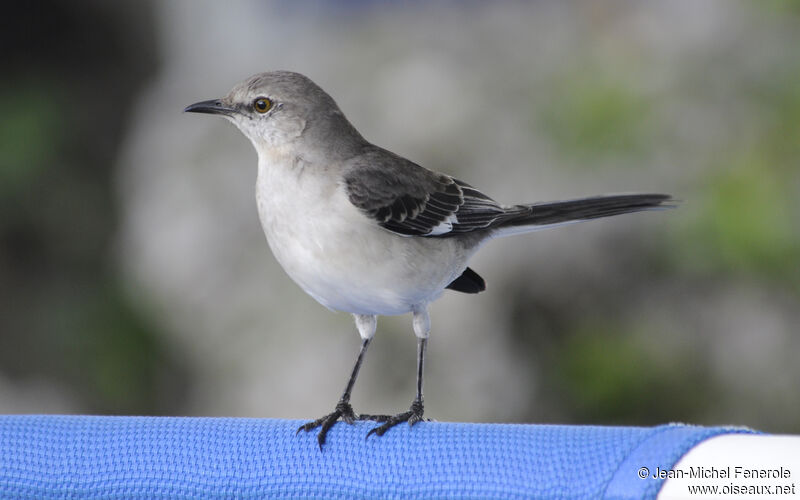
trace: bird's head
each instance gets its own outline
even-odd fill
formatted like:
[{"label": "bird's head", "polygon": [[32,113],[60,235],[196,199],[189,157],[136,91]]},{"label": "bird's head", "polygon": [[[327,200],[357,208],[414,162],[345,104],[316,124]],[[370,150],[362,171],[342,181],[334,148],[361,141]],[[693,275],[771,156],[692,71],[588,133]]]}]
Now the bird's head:
[{"label": "bird's head", "polygon": [[298,73],[283,71],[276,71],[257,74],[237,84],[225,97],[198,102],[186,107],[183,111],[221,115],[234,123],[259,151],[290,147],[302,138],[311,138],[321,135],[325,136],[335,129],[340,137],[350,131],[357,133],[347,121],[332,98],[307,77]]}]

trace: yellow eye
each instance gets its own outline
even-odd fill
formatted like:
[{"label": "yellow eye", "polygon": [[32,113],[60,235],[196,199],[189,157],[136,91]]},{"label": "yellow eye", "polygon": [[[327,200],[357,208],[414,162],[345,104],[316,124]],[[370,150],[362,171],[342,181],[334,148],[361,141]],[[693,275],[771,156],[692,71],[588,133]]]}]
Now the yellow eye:
[{"label": "yellow eye", "polygon": [[265,113],[270,110],[273,104],[269,98],[261,97],[254,100],[253,105],[254,109],[259,113]]}]

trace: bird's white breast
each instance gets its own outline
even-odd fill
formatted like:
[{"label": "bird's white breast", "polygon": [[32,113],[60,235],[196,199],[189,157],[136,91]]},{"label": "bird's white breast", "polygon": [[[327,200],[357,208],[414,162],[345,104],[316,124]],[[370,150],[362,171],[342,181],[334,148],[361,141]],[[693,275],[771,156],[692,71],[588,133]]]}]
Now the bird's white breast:
[{"label": "bird's white breast", "polygon": [[306,292],[328,308],[359,314],[403,314],[438,297],[447,285],[464,270],[468,253],[453,239],[427,238],[408,238],[391,233],[363,214],[349,201],[336,173],[294,158],[273,154],[260,156],[256,195],[259,217],[271,250],[285,271]]}]

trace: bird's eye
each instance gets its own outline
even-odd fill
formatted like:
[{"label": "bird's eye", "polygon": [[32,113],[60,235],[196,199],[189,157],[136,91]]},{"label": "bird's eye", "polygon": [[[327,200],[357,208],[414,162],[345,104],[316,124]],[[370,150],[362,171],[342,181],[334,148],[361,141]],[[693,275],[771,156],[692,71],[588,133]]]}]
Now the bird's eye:
[{"label": "bird's eye", "polygon": [[261,97],[254,100],[253,104],[253,108],[259,113],[265,113],[270,110],[273,104],[269,98]]}]

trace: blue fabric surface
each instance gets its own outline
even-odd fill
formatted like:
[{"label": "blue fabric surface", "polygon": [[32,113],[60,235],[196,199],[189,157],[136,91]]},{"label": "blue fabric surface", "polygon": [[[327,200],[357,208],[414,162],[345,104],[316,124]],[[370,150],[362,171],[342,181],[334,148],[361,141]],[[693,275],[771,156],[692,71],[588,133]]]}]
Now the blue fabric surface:
[{"label": "blue fabric surface", "polygon": [[258,419],[144,417],[32,416],[0,416],[0,498],[147,498],[620,498],[655,498],[662,482],[637,477],[640,466],[670,468],[694,444],[721,433],[744,431],[739,429],[668,425],[650,428],[448,423],[423,422],[410,429],[405,424],[389,431],[384,437],[364,437],[373,424],[335,425],[322,452],[318,449],[314,432],[294,434],[301,421]]}]

